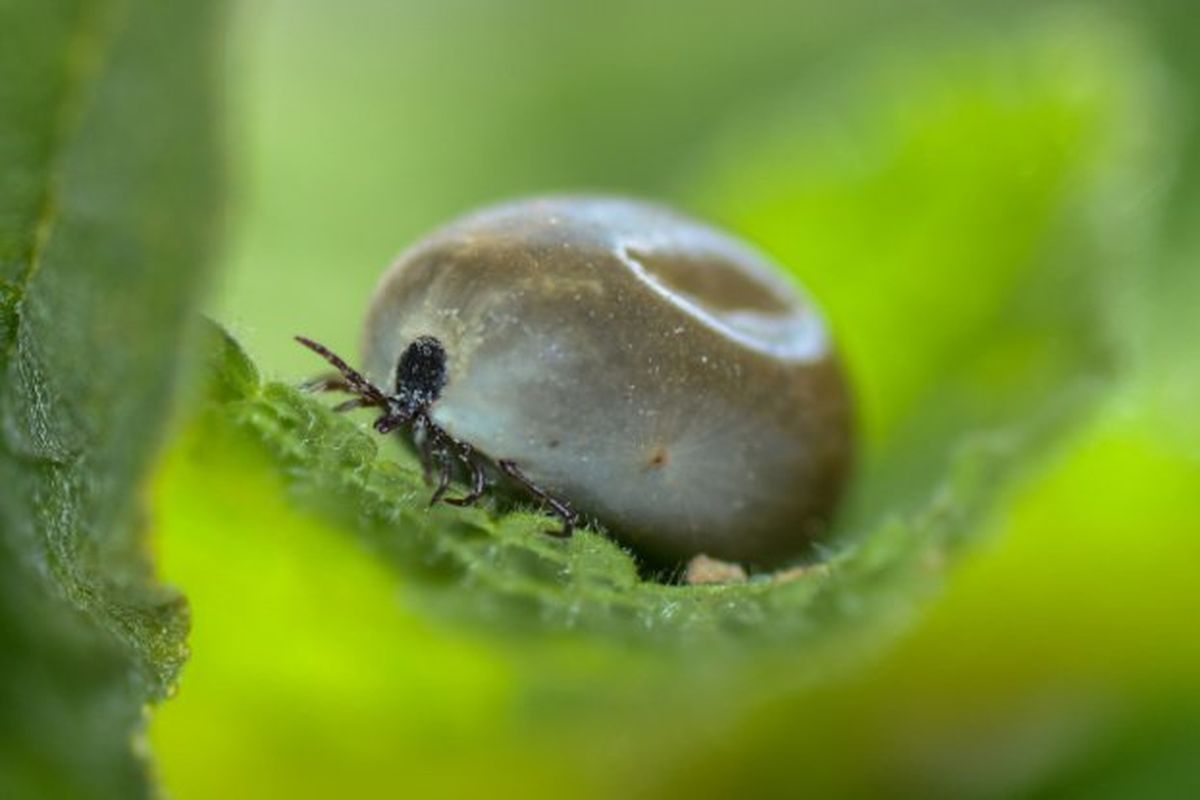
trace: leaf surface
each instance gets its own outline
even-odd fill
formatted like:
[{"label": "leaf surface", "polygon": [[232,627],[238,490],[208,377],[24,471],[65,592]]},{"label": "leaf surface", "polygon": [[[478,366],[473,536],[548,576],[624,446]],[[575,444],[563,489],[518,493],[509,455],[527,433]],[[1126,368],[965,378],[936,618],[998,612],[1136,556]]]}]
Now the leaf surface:
[{"label": "leaf surface", "polygon": [[186,654],[187,613],[182,597],[158,584],[146,549],[141,484],[157,453],[179,371],[180,350],[211,246],[217,195],[213,49],[219,4],[51,1],[0,5],[0,77],[0,160],[6,165],[0,180],[0,640],[0,796],[132,797],[149,793],[139,740],[145,703],[165,697]]}]

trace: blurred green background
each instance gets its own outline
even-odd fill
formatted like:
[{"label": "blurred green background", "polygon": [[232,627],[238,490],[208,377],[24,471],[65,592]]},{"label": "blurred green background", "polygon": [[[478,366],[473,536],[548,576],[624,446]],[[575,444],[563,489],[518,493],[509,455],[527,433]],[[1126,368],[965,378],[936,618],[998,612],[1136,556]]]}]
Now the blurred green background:
[{"label": "blurred green background", "polygon": [[[181,425],[146,490],[160,574],[189,597],[191,655],[171,699],[152,710],[148,742],[159,784],[170,797],[488,796],[1200,797],[1200,590],[1200,317],[1200,19],[1189,2],[651,2],[242,0],[234,3],[224,46],[229,184],[220,267],[208,304],[268,376],[292,382],[318,367],[290,338],[300,332],[352,354],[371,287],[397,253],[435,225],[488,202],[535,193],[588,190],[659,199],[737,232],[773,255],[822,304],[842,347],[859,394],[863,465],[834,544],[885,562],[908,549],[913,573],[870,602],[842,592],[824,617],[847,632],[831,644],[811,637],[766,646],[750,633],[741,653],[675,650],[555,626],[523,635],[434,613],[399,571],[334,515],[316,513],[275,460],[200,423]],[[975,476],[978,512],[959,514],[957,458],[983,448],[1006,454],[1003,469]],[[925,547],[921,532],[942,526],[949,544]],[[468,575],[451,593],[481,592]]]}]

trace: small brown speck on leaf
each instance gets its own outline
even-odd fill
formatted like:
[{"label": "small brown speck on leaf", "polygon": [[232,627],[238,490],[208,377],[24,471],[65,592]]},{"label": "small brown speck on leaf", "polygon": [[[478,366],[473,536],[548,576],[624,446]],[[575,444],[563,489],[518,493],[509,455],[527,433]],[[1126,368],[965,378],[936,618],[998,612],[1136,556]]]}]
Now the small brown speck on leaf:
[{"label": "small brown speck on leaf", "polygon": [[685,582],[689,585],[741,583],[747,581],[747,574],[744,568],[738,564],[714,559],[703,554],[699,554],[688,563],[685,573]]}]

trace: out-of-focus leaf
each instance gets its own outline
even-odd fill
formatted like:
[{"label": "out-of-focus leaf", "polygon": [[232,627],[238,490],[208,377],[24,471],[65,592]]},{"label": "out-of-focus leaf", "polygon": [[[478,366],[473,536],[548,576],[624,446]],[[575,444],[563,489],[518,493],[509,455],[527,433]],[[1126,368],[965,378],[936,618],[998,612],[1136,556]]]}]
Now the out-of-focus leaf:
[{"label": "out-of-focus leaf", "polygon": [[0,796],[134,797],[148,793],[139,741],[145,703],[165,697],[185,656],[186,610],[182,598],[157,584],[143,541],[139,483],[155,455],[177,375],[178,351],[210,246],[215,209],[212,40],[219,4],[50,1],[0,4],[0,255],[0,709]]},{"label": "out-of-focus leaf", "polygon": [[868,666],[848,670],[825,685],[780,694],[662,780],[661,796],[725,796],[734,791],[770,795],[799,772],[815,797],[1188,797],[1199,783],[1197,729],[1200,724],[1200,641],[1192,633],[1200,605],[1192,568],[1200,557],[1195,519],[1200,506],[1200,466],[1176,453],[1145,411],[1130,413],[1129,396],[1114,396],[1071,451],[1055,462],[1046,479],[1016,495],[1000,537],[955,569],[942,598],[898,646]]}]

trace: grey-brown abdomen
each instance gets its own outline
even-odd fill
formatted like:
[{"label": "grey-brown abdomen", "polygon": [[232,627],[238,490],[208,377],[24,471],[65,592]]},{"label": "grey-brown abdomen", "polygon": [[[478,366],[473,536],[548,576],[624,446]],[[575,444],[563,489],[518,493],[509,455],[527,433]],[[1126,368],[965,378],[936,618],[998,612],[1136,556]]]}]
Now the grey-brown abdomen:
[{"label": "grey-brown abdomen", "polygon": [[465,218],[433,235],[403,256],[381,281],[367,320],[364,342],[366,372],[372,379],[391,387],[397,360],[407,344],[421,334],[438,337],[449,355],[449,382],[431,414],[438,423],[494,460],[511,458],[532,479],[605,525],[613,534],[650,559],[676,562],[701,552],[720,558],[769,565],[799,554],[829,518],[845,480],[852,451],[850,399],[820,315],[759,254],[721,233],[660,208],[618,199],[568,197],[534,200],[502,206]]}]

